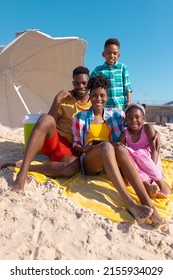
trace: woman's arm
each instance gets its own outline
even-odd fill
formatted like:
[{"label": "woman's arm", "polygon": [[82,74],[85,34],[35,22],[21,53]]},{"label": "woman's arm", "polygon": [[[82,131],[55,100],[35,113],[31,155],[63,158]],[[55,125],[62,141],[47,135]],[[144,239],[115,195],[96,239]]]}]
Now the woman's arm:
[{"label": "woman's arm", "polygon": [[83,147],[82,146],[78,144],[74,144],[73,146],[76,151],[80,153],[86,153],[92,149],[93,148],[92,141],[88,143],[88,144]]}]

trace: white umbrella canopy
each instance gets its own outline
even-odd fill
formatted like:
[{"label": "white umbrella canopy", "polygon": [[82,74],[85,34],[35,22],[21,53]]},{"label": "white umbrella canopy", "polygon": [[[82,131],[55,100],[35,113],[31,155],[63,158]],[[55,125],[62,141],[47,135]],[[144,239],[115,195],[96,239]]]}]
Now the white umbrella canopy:
[{"label": "white umbrella canopy", "polygon": [[36,30],[30,30],[22,32],[15,40],[3,48],[0,54],[0,124],[11,127],[22,127],[24,116],[28,113],[42,113],[48,111],[56,94],[62,89],[70,90],[72,86],[72,72],[75,67],[83,65],[86,51],[87,43],[86,41],[77,37],[61,37],[53,38],[48,35]]}]

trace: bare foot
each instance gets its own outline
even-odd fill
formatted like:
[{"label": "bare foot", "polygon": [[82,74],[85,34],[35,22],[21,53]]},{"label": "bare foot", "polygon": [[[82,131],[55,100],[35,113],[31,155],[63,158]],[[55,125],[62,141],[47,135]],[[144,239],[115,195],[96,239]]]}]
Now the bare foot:
[{"label": "bare foot", "polygon": [[15,162],[9,162],[5,163],[0,166],[0,170],[8,167],[16,167],[20,168],[22,163],[22,160]]},{"label": "bare foot", "polygon": [[12,185],[11,187],[10,185],[10,190],[14,192],[20,193],[24,193],[24,186],[23,186],[19,184],[15,181]]},{"label": "bare foot", "polygon": [[145,181],[147,182],[143,182],[143,183],[148,194],[151,198],[156,197],[158,192],[159,192],[159,189],[157,185],[151,184],[152,183]]},{"label": "bare foot", "polygon": [[159,191],[156,193],[157,194],[150,198],[159,198],[157,199],[161,198],[159,199],[164,199],[168,197],[168,196],[163,193],[160,191]]},{"label": "bare foot", "polygon": [[163,198],[166,198],[170,196],[171,196],[172,192],[172,191],[168,185],[167,184],[167,183],[162,180],[162,182],[159,187],[160,187],[160,193],[166,197]]},{"label": "bare foot", "polygon": [[166,223],[166,220],[165,219],[160,217],[156,209],[153,209],[153,212],[150,218],[151,218],[152,222],[160,225]]},{"label": "bare foot", "polygon": [[11,187],[10,185],[10,190],[18,193],[24,193],[24,187],[26,180],[27,175],[24,175],[20,174],[20,171],[17,175],[16,179],[13,183]]},{"label": "bare foot", "polygon": [[128,208],[128,210],[130,213],[136,220],[141,222],[150,217],[153,213],[153,209],[150,207],[143,205],[142,205],[135,204],[131,206],[129,210]]}]

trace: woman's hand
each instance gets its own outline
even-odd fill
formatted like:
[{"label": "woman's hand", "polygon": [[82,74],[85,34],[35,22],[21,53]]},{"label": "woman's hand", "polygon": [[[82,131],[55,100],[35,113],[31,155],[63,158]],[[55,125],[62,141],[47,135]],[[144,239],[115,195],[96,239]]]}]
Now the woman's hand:
[{"label": "woman's hand", "polygon": [[77,152],[82,153],[86,153],[92,149],[93,148],[92,143],[92,141],[90,142],[86,145],[85,146],[85,147],[80,146],[82,145],[76,144],[74,147],[74,148]]},{"label": "woman's hand", "polygon": [[87,153],[88,152],[93,148],[92,141],[88,142],[90,143],[87,143],[83,149],[84,149],[84,153]]}]

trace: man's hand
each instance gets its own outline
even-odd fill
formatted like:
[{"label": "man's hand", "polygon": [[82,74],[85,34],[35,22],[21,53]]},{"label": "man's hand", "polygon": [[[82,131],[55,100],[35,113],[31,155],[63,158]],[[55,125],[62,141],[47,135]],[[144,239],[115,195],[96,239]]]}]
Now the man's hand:
[{"label": "man's hand", "polygon": [[57,104],[61,101],[66,98],[71,99],[72,97],[72,95],[69,91],[61,90],[56,96],[55,98],[57,102]]},{"label": "man's hand", "polygon": [[68,99],[72,98],[72,96],[70,92],[63,90],[61,90],[55,97],[50,109],[48,113],[48,114],[53,116],[55,120],[55,122],[57,122],[60,116],[58,114],[58,106],[61,100],[65,99],[66,98],[70,98]]}]

